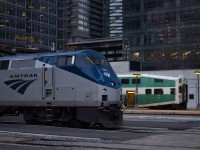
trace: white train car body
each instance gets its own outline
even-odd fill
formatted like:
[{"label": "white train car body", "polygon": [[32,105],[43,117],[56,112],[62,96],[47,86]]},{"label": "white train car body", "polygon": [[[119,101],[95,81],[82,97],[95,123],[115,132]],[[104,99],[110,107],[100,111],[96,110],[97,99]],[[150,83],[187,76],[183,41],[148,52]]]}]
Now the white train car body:
[{"label": "white train car body", "polygon": [[128,106],[137,105],[142,108],[153,108],[172,109],[187,109],[188,95],[188,87],[186,79],[182,76],[177,77],[161,76],[155,75],[141,74],[141,75],[137,77],[129,74],[130,75],[118,75],[122,85],[122,103],[126,102]]}]

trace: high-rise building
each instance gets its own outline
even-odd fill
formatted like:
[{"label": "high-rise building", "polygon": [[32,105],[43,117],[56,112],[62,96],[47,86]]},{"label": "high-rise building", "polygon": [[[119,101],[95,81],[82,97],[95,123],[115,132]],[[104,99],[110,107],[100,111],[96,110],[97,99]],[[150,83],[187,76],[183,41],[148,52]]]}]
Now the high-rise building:
[{"label": "high-rise building", "polygon": [[4,44],[11,45],[15,47],[30,47],[46,49],[50,49],[57,45],[57,15],[58,17],[57,10],[57,0],[42,1],[34,0],[9,0],[5,1],[0,1],[0,44]]},{"label": "high-rise building", "polygon": [[109,5],[106,0],[68,0],[67,6],[68,10],[67,23],[68,34],[67,32],[68,41],[69,43],[73,42],[77,42],[89,39],[96,38],[101,38],[107,36],[108,36],[108,29],[106,29],[108,25],[106,25],[108,16],[108,12],[106,11]]},{"label": "high-rise building", "polygon": [[123,28],[122,20],[123,22],[122,15],[122,0],[110,0],[110,37],[122,37],[122,26]]},{"label": "high-rise building", "polygon": [[67,48],[67,42],[77,42],[82,41],[87,39],[109,37],[109,1],[107,0],[41,0],[8,0],[6,1],[0,1],[0,45],[8,45],[14,48],[18,47],[37,48],[47,50],[63,50]]},{"label": "high-rise building", "polygon": [[135,65],[139,65],[140,70],[165,70],[188,69],[195,69],[200,68],[200,14],[200,0],[123,0],[123,44],[124,60],[131,60]]},{"label": "high-rise building", "polygon": [[66,49],[67,45],[67,30],[68,32],[67,25],[68,22],[67,21],[69,20],[68,15],[67,0],[58,0],[57,3],[57,17],[58,15],[57,22],[57,44],[56,49],[58,50],[62,50]]}]

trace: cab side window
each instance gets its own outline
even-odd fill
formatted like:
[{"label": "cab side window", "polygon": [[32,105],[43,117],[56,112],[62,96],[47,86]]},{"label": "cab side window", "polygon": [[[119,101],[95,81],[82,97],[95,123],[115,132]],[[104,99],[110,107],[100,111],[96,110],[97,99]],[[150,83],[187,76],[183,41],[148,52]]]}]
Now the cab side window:
[{"label": "cab side window", "polygon": [[74,65],[74,58],[75,60],[74,56],[59,56],[57,59],[57,66],[61,67],[72,66]]},{"label": "cab side window", "polygon": [[57,66],[64,67],[66,66],[66,62],[67,58],[66,56],[59,56],[57,60]]},{"label": "cab side window", "polygon": [[54,64],[53,59],[54,61],[53,57],[49,56],[45,56],[47,57],[43,57],[39,59],[41,61],[48,64],[53,65]]}]

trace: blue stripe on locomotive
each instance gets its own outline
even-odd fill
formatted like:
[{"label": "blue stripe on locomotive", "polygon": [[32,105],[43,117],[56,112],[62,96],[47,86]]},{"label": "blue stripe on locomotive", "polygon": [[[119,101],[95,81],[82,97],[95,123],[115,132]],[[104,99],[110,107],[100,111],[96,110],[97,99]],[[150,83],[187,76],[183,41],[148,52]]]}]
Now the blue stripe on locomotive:
[{"label": "blue stripe on locomotive", "polygon": [[[121,84],[117,76],[110,65],[107,66],[99,64],[88,64],[84,59],[84,57],[89,56],[93,56],[97,58],[101,58],[105,59],[105,57],[101,54],[98,52],[91,50],[80,50],[78,51],[74,51],[54,52],[45,53],[29,54],[23,54],[14,56],[0,57],[0,60],[17,60],[34,59],[42,61],[41,59],[45,57],[49,57],[68,56],[75,56],[75,66],[71,66],[63,67],[56,66],[58,67],[65,70],[83,77],[98,84],[117,89],[117,88],[121,87]],[[52,64],[56,63],[57,62],[52,62]]]},{"label": "blue stripe on locomotive", "polygon": [[[71,56],[75,55],[76,56],[75,61],[75,66],[60,67],[58,66],[60,68],[70,72],[76,74],[80,76],[96,83],[102,85],[113,88],[117,89],[117,88],[121,87],[121,84],[117,76],[110,65],[106,66],[99,64],[88,64],[84,59],[84,57],[89,56],[93,56],[97,58],[100,58],[105,59],[105,57],[101,54],[95,51],[91,50],[82,50],[80,51],[75,51],[56,53],[52,53],[48,55],[42,55],[39,57],[52,56],[67,55]],[[105,75],[106,73],[110,75],[107,76]],[[113,84],[114,82],[114,86]]]}]

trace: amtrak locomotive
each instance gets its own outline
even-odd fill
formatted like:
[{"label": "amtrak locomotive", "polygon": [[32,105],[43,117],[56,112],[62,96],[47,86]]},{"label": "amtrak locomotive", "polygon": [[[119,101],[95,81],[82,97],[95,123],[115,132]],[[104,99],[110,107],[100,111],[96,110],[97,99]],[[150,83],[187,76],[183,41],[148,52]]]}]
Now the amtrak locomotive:
[{"label": "amtrak locomotive", "polygon": [[49,53],[18,55],[10,57],[0,57],[0,116],[4,115],[8,113],[22,113],[25,121],[29,124],[59,122],[69,123],[75,126],[88,126],[91,124],[97,124],[106,127],[118,127],[122,125],[123,121],[120,98],[121,90],[121,83],[113,70],[102,54],[92,50],[82,50],[78,51],[70,51],[51,53]]}]

